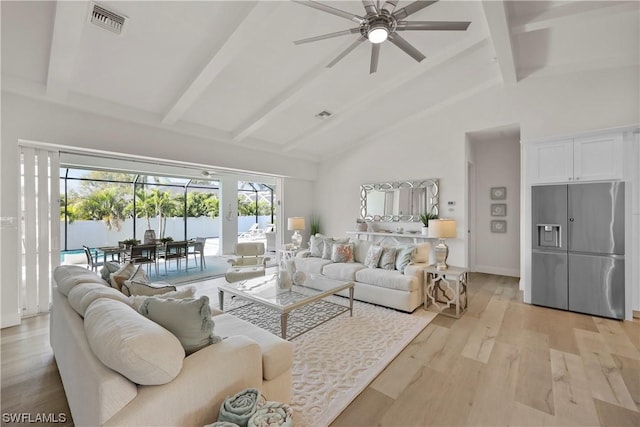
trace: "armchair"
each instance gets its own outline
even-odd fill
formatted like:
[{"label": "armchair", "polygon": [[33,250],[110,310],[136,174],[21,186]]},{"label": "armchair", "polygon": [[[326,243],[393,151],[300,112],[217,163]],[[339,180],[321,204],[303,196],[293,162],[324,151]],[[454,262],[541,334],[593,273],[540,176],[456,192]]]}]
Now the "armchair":
[{"label": "armchair", "polygon": [[265,247],[263,242],[238,242],[235,251],[236,258],[227,260],[232,265],[226,272],[225,277],[228,282],[233,282],[266,275],[265,274],[266,263],[272,258],[264,256],[265,252]]}]

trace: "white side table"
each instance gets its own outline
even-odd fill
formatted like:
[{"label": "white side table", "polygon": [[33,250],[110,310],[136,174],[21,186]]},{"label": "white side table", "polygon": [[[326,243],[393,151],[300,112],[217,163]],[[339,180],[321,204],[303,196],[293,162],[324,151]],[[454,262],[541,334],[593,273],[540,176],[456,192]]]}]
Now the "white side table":
[{"label": "white side table", "polygon": [[449,266],[447,270],[437,270],[436,265],[431,265],[425,268],[424,301],[424,310],[430,309],[444,315],[456,318],[460,318],[467,308],[467,291],[468,269],[460,267]]}]

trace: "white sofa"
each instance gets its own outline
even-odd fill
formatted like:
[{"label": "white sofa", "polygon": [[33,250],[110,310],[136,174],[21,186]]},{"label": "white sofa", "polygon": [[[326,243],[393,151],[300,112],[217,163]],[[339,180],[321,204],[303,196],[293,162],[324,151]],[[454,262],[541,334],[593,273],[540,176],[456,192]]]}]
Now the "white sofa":
[{"label": "white sofa", "polygon": [[[246,387],[260,388],[267,399],[288,403],[291,399],[292,383],[293,345],[270,333],[231,315],[216,311],[214,333],[225,339],[191,354],[182,360],[182,368],[174,379],[163,385],[139,385],[104,365],[93,352],[86,335],[82,317],[72,307],[66,296],[73,287],[96,283],[109,287],[108,283],[94,273],[77,266],[61,266],[54,270],[53,297],[50,326],[50,339],[75,426],[151,426],[201,426],[216,421],[221,402]],[[134,314],[127,312],[127,316],[140,316],[140,322],[150,321],[123,302],[117,301],[124,307],[130,307]],[[92,304],[106,300],[101,298],[90,303],[87,316]]]},{"label": "white sofa", "polygon": [[[368,268],[363,264],[369,247],[374,243],[365,240],[351,239],[355,247],[353,262],[333,262],[329,259],[313,256],[309,249],[298,253],[295,258],[295,269],[301,271],[309,273],[320,274],[331,279],[354,282],[354,299],[388,307],[407,312],[412,312],[423,303],[424,273],[424,268],[430,264],[430,256],[431,248],[429,242],[415,245],[416,250],[413,261],[402,271],[379,268]],[[348,291],[344,291],[339,295],[348,296]],[[341,239],[345,241],[349,239]]]}]

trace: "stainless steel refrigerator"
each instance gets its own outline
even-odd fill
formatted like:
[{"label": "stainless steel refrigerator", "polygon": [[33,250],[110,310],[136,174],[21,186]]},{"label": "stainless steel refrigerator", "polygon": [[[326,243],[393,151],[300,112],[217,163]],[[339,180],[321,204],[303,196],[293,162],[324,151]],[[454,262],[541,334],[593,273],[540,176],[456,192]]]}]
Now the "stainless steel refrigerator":
[{"label": "stainless steel refrigerator", "polygon": [[625,298],[624,249],[624,182],[604,182],[596,183],[540,186],[532,187],[532,288],[531,300],[533,304],[618,319],[624,319]]}]

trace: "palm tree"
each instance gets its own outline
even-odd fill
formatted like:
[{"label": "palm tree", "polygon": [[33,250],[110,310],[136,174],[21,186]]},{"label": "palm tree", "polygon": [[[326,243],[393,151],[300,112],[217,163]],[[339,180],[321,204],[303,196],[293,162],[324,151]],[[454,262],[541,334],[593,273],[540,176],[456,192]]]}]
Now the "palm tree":
[{"label": "palm tree", "polygon": [[75,212],[78,218],[104,221],[109,231],[114,228],[119,231],[123,222],[127,217],[126,210],[127,202],[117,188],[111,187],[106,187],[88,194],[76,202],[72,207],[71,211]]}]

